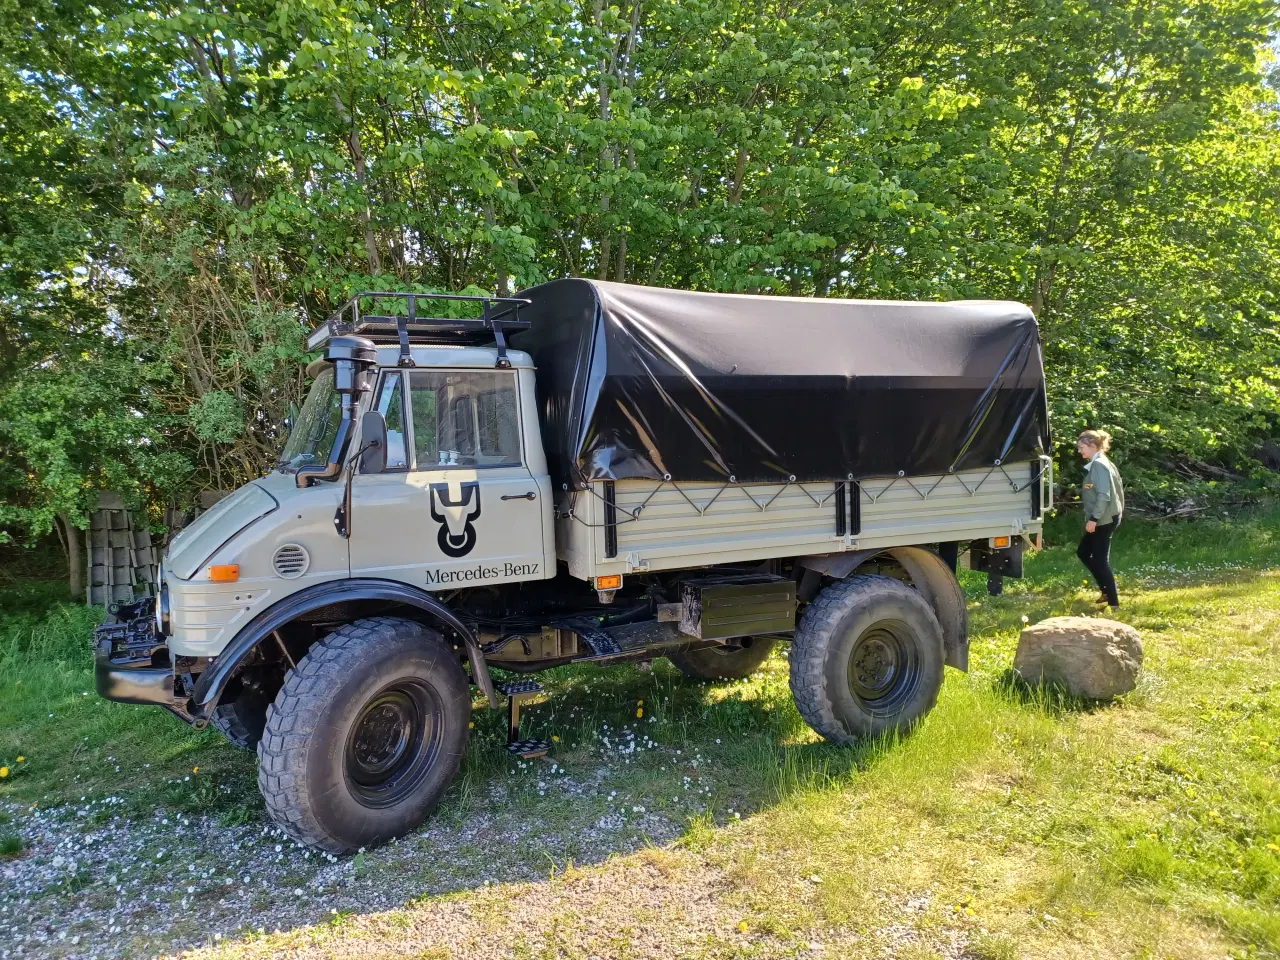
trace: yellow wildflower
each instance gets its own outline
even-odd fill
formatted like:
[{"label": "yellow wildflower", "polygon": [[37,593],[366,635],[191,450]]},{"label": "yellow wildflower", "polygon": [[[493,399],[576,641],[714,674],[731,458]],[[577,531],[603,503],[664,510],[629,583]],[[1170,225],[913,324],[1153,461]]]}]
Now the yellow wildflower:
[{"label": "yellow wildflower", "polygon": [[15,760],[19,763],[25,762],[25,757],[21,755],[19,755]]},{"label": "yellow wildflower", "polygon": [[747,933],[749,927],[748,922],[744,919],[739,922],[738,927],[739,932],[743,933]]},{"label": "yellow wildflower", "polygon": [[643,717],[644,712],[642,708],[638,708],[636,712],[636,717],[639,718]]},{"label": "yellow wildflower", "polygon": [[193,767],[193,773],[198,773],[200,769],[198,765]]},{"label": "yellow wildflower", "polygon": [[469,723],[469,729],[474,729],[475,725],[474,721],[470,722]]},{"label": "yellow wildflower", "polygon": [[558,735],[553,735],[552,738],[553,742],[560,742],[560,739]]},{"label": "yellow wildflower", "polygon": [[9,768],[6,766],[0,766],[0,778],[7,777],[9,776]]}]

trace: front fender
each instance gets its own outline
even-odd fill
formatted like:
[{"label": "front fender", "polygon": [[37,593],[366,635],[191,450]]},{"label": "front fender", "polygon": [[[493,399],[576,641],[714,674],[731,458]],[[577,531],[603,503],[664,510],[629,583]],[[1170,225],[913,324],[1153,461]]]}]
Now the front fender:
[{"label": "front fender", "polygon": [[[237,670],[259,644],[276,630],[312,611],[338,603],[361,600],[378,600],[404,604],[415,608],[464,641],[469,651],[478,650],[478,642],[470,629],[446,606],[429,593],[401,582],[369,578],[354,578],[318,584],[291,595],[263,611],[246,624],[200,676],[188,707],[191,716],[197,719],[206,718],[216,705]],[[488,678],[487,674],[476,682],[484,689]]]}]

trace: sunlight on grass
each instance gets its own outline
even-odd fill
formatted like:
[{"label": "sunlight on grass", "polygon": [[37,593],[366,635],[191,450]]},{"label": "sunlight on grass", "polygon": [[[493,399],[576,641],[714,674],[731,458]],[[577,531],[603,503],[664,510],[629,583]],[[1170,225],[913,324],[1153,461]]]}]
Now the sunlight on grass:
[{"label": "sunlight on grass", "polygon": [[[1028,577],[992,599],[976,574],[961,577],[970,606],[973,669],[967,676],[949,670],[937,707],[912,734],[838,748],[822,742],[802,722],[789,696],[785,647],[748,680],[711,686],[689,682],[663,661],[651,673],[584,666],[548,672],[546,698],[526,710],[527,735],[559,738],[548,763],[519,765],[506,754],[503,716],[480,711],[461,777],[433,822],[463,831],[475,816],[529,815],[546,831],[572,837],[611,819],[626,826],[654,813],[680,824],[678,840],[587,865],[573,851],[549,859],[537,836],[519,836],[503,854],[536,863],[545,881],[492,891],[464,888],[387,914],[349,915],[317,926],[225,944],[214,952],[255,956],[305,947],[314,954],[378,951],[378,939],[442,911],[463,908],[484,916],[484,932],[538,954],[637,953],[671,933],[640,895],[624,909],[636,931],[585,949],[582,929],[550,912],[528,914],[517,932],[506,905],[521,897],[565,903],[640,869],[657,878],[654,889],[692,884],[722,925],[688,956],[793,956],[818,939],[843,956],[1090,957],[1105,956],[1280,957],[1280,575],[1280,511],[1225,524],[1125,525],[1115,548],[1125,605],[1117,615],[1144,632],[1146,666],[1137,691],[1110,705],[1083,704],[1006,681],[1022,620],[1093,609],[1069,542],[1028,558]],[[101,703],[92,693],[87,645],[96,614],[72,604],[6,614],[0,626],[0,761],[14,772],[0,783],[0,798],[45,805],[91,793],[118,792],[135,811],[162,802],[177,809],[220,811],[226,823],[260,818],[252,758],[157,711]],[[6,856],[24,856],[21,823],[0,824]],[[569,801],[548,786],[556,777],[596,785]],[[414,955],[457,956],[453,944],[414,940]]]}]

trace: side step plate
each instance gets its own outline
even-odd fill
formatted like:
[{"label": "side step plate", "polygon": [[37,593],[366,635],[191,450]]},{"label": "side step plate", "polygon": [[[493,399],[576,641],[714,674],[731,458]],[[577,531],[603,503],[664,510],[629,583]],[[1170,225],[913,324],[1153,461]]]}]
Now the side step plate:
[{"label": "side step plate", "polygon": [[520,709],[521,705],[539,694],[543,689],[542,685],[530,678],[501,684],[497,688],[508,697],[508,740],[507,749],[512,755],[524,759],[533,759],[545,756],[549,753],[551,744],[545,740],[521,738],[519,731]]},{"label": "side step plate", "polygon": [[523,739],[508,743],[507,748],[512,755],[523,759],[534,759],[544,757],[549,753],[551,744],[547,741],[536,739]]}]

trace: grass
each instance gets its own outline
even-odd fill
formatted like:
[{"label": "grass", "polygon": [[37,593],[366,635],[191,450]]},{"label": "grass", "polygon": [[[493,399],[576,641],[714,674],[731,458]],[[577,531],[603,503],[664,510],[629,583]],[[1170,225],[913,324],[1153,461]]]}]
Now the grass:
[{"label": "grass", "polygon": [[[461,904],[484,923],[487,937],[520,955],[655,955],[676,952],[665,938],[696,927],[696,908],[719,918],[679,953],[708,956],[792,956],[817,940],[850,957],[1280,957],[1280,511],[1165,525],[1126,524],[1115,541],[1115,562],[1125,603],[1119,617],[1141,629],[1147,649],[1144,676],[1134,694],[1105,706],[1020,691],[1004,681],[1024,619],[1094,611],[1070,538],[1078,518],[1058,517],[1048,533],[1049,546],[999,598],[987,598],[983,578],[965,573],[974,648],[968,675],[950,671],[937,708],[911,736],[839,749],[822,743],[806,728],[788,697],[786,661],[781,653],[750,680],[708,688],[683,679],[663,661],[650,674],[631,669],[561,668],[546,677],[550,695],[527,712],[527,735],[557,736],[555,770],[540,762],[514,767],[503,751],[503,717],[481,711],[463,772],[436,822],[463,827],[476,814],[506,802],[563,831],[571,842],[555,857],[532,835],[504,855],[542,862],[546,878],[540,885],[461,888],[444,900],[428,896],[403,909],[219,947],[254,956],[297,948],[336,955],[360,939],[360,950],[377,953],[435,914]],[[88,638],[96,616],[84,607],[51,603],[51,589],[19,580],[0,583],[0,799],[47,806],[93,794],[122,796],[126,809],[213,810],[231,823],[261,816],[251,757],[162,713],[102,702],[92,692]],[[712,885],[684,925],[653,915],[644,895],[625,904],[607,939],[590,933],[581,902],[592,884],[661,876],[661,887]],[[650,812],[688,824],[679,840],[588,866],[571,835],[602,816],[641,826]],[[570,805],[549,785],[557,777],[596,778],[598,790]],[[23,855],[21,819],[0,820],[0,857]],[[448,940],[415,943],[415,954],[465,956]],[[544,905],[516,929],[506,906],[510,902]]]}]

